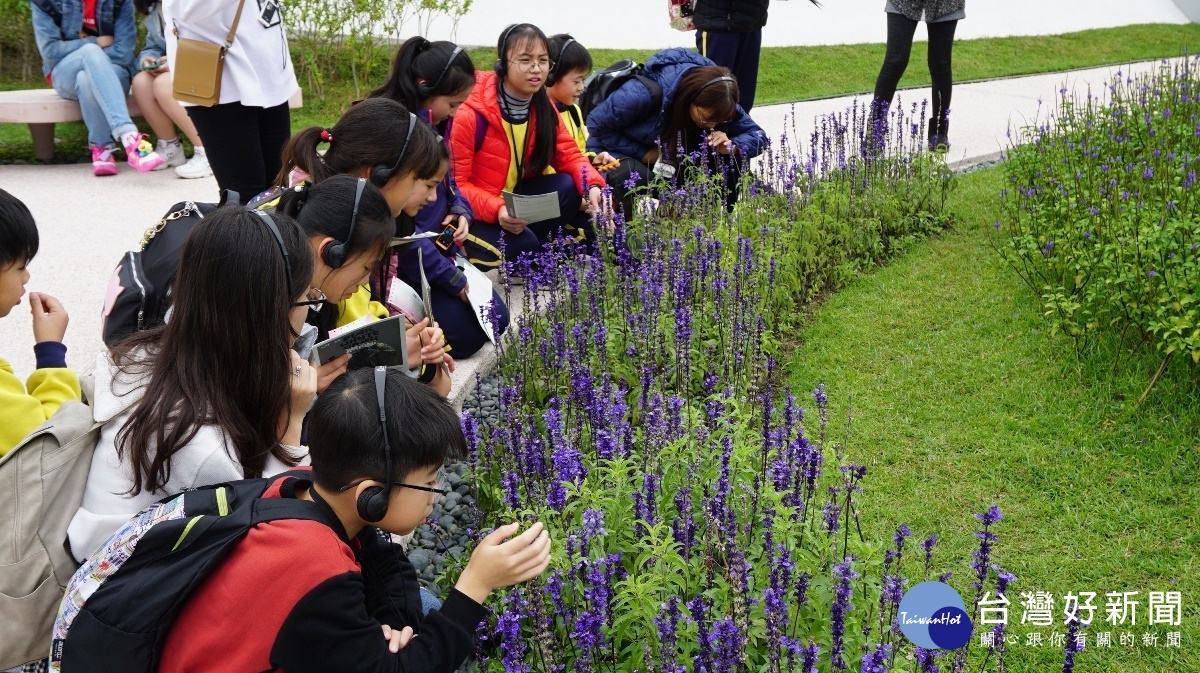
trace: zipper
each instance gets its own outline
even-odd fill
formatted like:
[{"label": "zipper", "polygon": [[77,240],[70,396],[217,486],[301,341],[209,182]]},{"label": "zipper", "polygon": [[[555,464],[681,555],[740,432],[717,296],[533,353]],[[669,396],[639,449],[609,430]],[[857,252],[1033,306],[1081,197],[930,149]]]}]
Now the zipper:
[{"label": "zipper", "polygon": [[138,288],[140,295],[139,307],[137,315],[137,330],[141,332],[144,328],[144,315],[146,300],[146,293],[145,284],[143,283],[137,259],[133,252],[129,252],[127,255],[129,259],[131,274]]}]

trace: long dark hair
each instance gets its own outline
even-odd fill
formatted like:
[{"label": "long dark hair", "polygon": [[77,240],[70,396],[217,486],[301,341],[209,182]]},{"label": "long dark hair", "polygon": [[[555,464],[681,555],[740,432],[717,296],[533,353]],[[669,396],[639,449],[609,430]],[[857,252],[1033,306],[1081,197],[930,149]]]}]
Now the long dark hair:
[{"label": "long dark hair", "polygon": [[[526,174],[539,175],[552,163],[557,147],[557,129],[559,122],[559,114],[551,101],[544,82],[543,86],[535,93],[531,101],[531,112],[536,124],[534,129],[536,137],[529,163],[525,168]],[[497,87],[502,87],[504,78],[512,64],[508,62],[508,51],[517,48],[524,42],[535,43],[540,42],[549,54],[549,41],[545,34],[535,25],[526,23],[509,26],[501,35],[497,44]],[[498,89],[498,95],[503,96],[502,91]],[[519,151],[514,147],[513,152]]]},{"label": "long dark hair", "polygon": [[[415,232],[416,226],[416,218],[406,213],[402,212],[396,217],[397,227],[397,235],[402,236],[408,236]],[[449,166],[450,156],[447,148],[443,144],[439,154],[439,162],[447,164],[447,170],[449,171]]]},{"label": "long dark hair", "polygon": [[278,214],[272,216],[288,254],[290,277],[277,241],[262,217],[233,204],[216,210],[194,226],[183,247],[173,291],[172,314],[167,324],[131,336],[114,349],[113,356],[120,377],[148,378],[142,394],[116,439],[118,455],[133,468],[132,494],[160,491],[171,478],[172,457],[194,438],[202,425],[216,425],[224,433],[247,478],[261,476],[269,454],[292,466],[299,461],[279,445],[281,419],[291,412],[289,348],[295,338],[289,318],[292,303],[311,283],[312,259],[307,238],[292,218]]},{"label": "long dark hair", "polygon": [[158,0],[133,0],[133,5],[137,13],[144,16],[149,14],[158,3]]},{"label": "long dark hair", "polygon": [[[697,128],[690,116],[690,107],[694,105],[712,110],[714,119],[720,120],[718,124],[732,120],[737,112],[739,92],[736,80],[712,82],[722,77],[732,77],[730,70],[720,66],[698,66],[687,71],[681,78],[677,86],[667,125],[661,138],[663,152],[669,156],[674,156],[678,144],[682,143],[686,131]],[[695,148],[684,148],[688,151]]]},{"label": "long dark hair", "polygon": [[[378,166],[390,168],[399,157],[409,131],[409,123],[416,122],[399,166],[391,174],[389,180],[375,186],[382,188],[386,183],[413,173],[417,179],[428,179],[438,172],[437,146],[442,144],[432,126],[414,119],[405,106],[386,98],[372,98],[360,102],[346,111],[332,128],[309,127],[298,132],[289,139],[282,152],[282,168],[275,183],[287,188],[289,175],[293,168],[299,168],[310,175],[315,182],[320,182],[334,175],[350,173],[362,167],[372,168]],[[329,143],[323,156],[316,151],[321,143]]]},{"label": "long dark hair", "polygon": [[[449,61],[458,45],[448,41],[431,42],[422,36],[414,36],[403,43],[396,53],[388,80],[383,85],[370,93],[369,98],[388,98],[396,101],[413,111],[421,109],[423,102],[432,96],[449,96],[460,93],[475,83],[475,66],[466,50],[461,50]],[[418,80],[424,80],[426,88],[422,90],[418,85]]]}]

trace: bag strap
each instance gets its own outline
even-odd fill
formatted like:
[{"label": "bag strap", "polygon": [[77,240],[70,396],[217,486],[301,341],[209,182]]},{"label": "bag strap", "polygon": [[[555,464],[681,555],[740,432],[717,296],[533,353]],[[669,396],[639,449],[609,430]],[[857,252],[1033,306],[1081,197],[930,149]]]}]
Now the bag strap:
[{"label": "bag strap", "polygon": [[639,73],[633,76],[646,87],[651,96],[652,108],[656,114],[662,109],[663,99],[663,92],[661,87],[656,81],[651,78]]},{"label": "bag strap", "polygon": [[225,43],[225,48],[227,49],[231,48],[240,20],[245,0],[239,0],[238,9]]}]

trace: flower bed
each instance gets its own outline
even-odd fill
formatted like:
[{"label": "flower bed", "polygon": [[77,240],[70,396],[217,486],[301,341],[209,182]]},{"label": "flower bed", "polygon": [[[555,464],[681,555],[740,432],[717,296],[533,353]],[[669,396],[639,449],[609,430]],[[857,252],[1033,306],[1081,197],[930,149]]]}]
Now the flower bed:
[{"label": "flower bed", "polygon": [[1200,60],[1194,57],[1163,64],[1157,74],[1136,78],[1118,77],[1107,89],[1107,102],[1090,91],[1084,99],[1062,92],[1057,113],[1046,123],[1021,131],[1005,165],[1009,184],[1004,194],[1009,218],[997,223],[999,251],[1038,296],[1053,327],[1073,337],[1079,346],[1098,333],[1119,334],[1122,343],[1135,350],[1146,345],[1162,355],[1160,373],[1176,353],[1200,362],[1200,220],[1195,182],[1200,163]]},{"label": "flower bed", "polygon": [[[858,524],[866,468],[852,461],[840,423],[830,421],[823,386],[804,401],[778,385],[777,359],[810,301],[902,248],[906,242],[946,226],[941,199],[953,182],[940,156],[889,149],[866,161],[856,158],[864,120],[853,111],[826,120],[803,155],[782,142],[745,187],[743,201],[730,214],[704,177],[690,187],[660,184],[658,211],[627,225],[618,219],[615,238],[623,252],[581,261],[550,253],[526,269],[526,305],[502,354],[498,423],[463,418],[484,528],[512,520],[545,522],[555,541],[554,563],[543,579],[505,592],[479,650],[478,666],[490,671],[717,671],[938,670],[938,652],[912,649],[895,628],[896,609],[910,578],[935,578],[933,535],[925,540],[922,555],[905,554],[909,529],[901,524],[890,542],[868,540]],[[968,594],[978,601],[991,582],[1016,579],[992,565],[998,510],[986,512]],[[896,113],[889,139],[918,144],[924,130]],[[1003,657],[1003,647],[977,652],[976,659]]]}]

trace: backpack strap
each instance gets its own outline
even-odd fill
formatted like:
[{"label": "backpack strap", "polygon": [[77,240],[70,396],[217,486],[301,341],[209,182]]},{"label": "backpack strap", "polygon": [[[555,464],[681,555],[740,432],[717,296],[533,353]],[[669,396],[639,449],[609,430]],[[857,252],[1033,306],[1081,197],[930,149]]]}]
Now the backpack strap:
[{"label": "backpack strap", "polygon": [[661,111],[663,103],[663,92],[661,87],[656,81],[651,78],[639,73],[633,76],[646,87],[650,94],[652,102],[652,109],[656,111],[656,114]]},{"label": "backpack strap", "polygon": [[484,116],[480,111],[476,110],[476,127],[474,137],[474,146],[475,152],[479,152],[482,146],[488,126],[488,122]]}]

